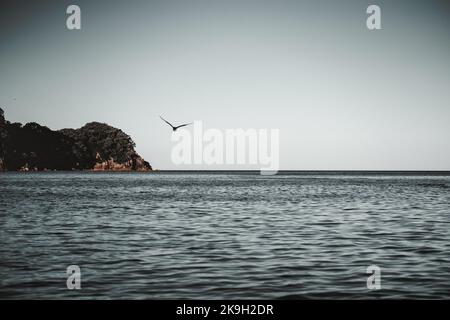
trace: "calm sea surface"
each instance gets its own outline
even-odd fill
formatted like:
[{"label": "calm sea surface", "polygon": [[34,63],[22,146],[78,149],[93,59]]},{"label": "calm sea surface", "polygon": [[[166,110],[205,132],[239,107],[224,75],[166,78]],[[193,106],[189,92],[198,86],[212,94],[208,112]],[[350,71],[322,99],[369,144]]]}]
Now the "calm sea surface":
[{"label": "calm sea surface", "polygon": [[[450,176],[440,175],[287,173],[275,176],[261,176],[256,174],[154,173],[113,174],[105,173],[7,173],[0,176],[0,299],[118,298],[133,299],[202,298],[208,299],[293,298],[450,298]],[[66,267],[77,264],[81,269],[81,290],[68,290],[66,286]],[[368,290],[366,268],[374,264],[381,268],[381,290]]]}]

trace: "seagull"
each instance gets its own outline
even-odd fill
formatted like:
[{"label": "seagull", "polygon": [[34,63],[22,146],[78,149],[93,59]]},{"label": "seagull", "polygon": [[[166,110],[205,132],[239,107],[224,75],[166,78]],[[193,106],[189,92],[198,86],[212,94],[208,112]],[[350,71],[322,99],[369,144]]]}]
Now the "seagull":
[{"label": "seagull", "polygon": [[183,124],[178,126],[174,126],[166,120],[160,116],[161,119],[165,122],[172,127],[172,129],[174,132],[178,129],[185,126],[192,124],[193,123]]}]

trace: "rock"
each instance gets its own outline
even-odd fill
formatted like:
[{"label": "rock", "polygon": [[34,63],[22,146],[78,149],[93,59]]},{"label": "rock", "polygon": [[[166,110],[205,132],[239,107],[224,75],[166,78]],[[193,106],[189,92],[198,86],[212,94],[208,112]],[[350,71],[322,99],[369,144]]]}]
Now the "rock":
[{"label": "rock", "polygon": [[152,171],[150,164],[140,157],[135,150],[135,144],[131,138],[121,130],[103,123],[91,122],[78,129],[66,129],[55,131],[35,123],[28,123],[23,126],[19,123],[10,123],[4,120],[3,110],[0,109],[0,120],[3,124],[0,128],[0,170],[26,171],[43,170],[83,170],[106,171]]},{"label": "rock", "polygon": [[4,158],[4,147],[5,149],[4,143],[5,138],[6,140],[7,133],[5,128],[6,124],[6,122],[4,116],[4,112],[2,108],[0,108],[0,171],[4,171],[6,168],[5,169]]}]

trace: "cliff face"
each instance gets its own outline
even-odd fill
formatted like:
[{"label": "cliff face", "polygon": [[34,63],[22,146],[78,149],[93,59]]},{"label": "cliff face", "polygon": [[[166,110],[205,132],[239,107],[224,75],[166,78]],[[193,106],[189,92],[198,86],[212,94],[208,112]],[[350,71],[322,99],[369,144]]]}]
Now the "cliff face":
[{"label": "cliff face", "polygon": [[151,171],[153,167],[136,153],[134,143],[131,138],[119,129],[100,123],[89,123],[78,129],[65,129],[57,131],[53,131],[36,123],[28,123],[23,126],[19,123],[11,123],[5,120],[1,111],[0,122],[0,170],[22,171],[55,170],[84,170],[107,171]]}]

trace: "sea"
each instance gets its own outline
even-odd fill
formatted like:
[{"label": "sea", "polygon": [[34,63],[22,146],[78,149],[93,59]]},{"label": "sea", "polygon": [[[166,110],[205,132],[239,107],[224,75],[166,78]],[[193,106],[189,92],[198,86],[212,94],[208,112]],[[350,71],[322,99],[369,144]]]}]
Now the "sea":
[{"label": "sea", "polygon": [[450,299],[450,172],[317,172],[285,171],[271,177],[251,171],[161,172],[147,173],[101,173],[77,172],[0,173],[0,299],[406,299]]}]

